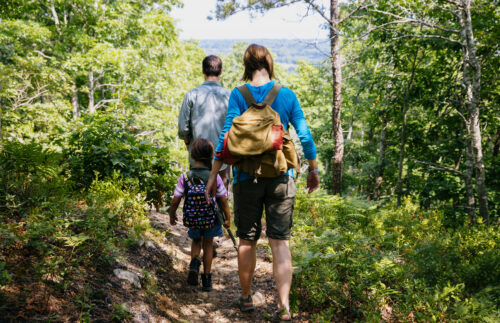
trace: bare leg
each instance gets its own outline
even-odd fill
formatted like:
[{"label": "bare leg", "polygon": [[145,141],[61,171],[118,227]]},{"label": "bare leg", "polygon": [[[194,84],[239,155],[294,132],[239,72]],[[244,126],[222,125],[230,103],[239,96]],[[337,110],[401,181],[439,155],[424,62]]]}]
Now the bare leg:
[{"label": "bare leg", "polygon": [[191,259],[200,257],[202,244],[202,240],[201,238],[199,239],[193,239],[191,245]]},{"label": "bare leg", "polygon": [[279,297],[278,310],[285,308],[289,311],[289,296],[292,279],[292,266],[290,249],[288,240],[283,240],[268,238],[270,244],[273,257],[273,274],[276,284]]},{"label": "bare leg", "polygon": [[252,241],[248,240],[240,239],[239,247],[238,252],[238,271],[240,283],[242,291],[242,297],[247,298],[251,293],[252,281],[254,272],[256,265],[256,241]]},{"label": "bare leg", "polygon": [[211,268],[213,257],[213,238],[208,238],[204,237],[202,242],[203,246],[203,255],[204,273],[206,274],[211,272]]}]

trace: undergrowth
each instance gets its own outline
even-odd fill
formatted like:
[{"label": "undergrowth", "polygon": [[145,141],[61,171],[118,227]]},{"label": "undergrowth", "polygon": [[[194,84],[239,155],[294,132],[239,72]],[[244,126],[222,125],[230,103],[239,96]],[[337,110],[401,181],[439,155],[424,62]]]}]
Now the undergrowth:
[{"label": "undergrowth", "polygon": [[297,196],[292,250],[295,268],[292,304],[297,309],[312,311],[316,321],[357,321],[446,322],[451,321],[474,322],[497,322],[500,318],[500,233],[498,226],[488,226],[480,224],[473,226],[466,225],[453,229],[445,227],[443,213],[439,210],[422,210],[408,198],[404,200],[402,207],[398,208],[392,204],[385,205],[355,198],[338,198],[320,192],[312,195],[301,193]]},{"label": "undergrowth", "polygon": [[[60,154],[42,148],[35,144],[6,143],[0,155],[0,174],[3,179],[0,192],[0,304],[0,317],[15,317],[18,312],[35,311],[30,317],[45,319],[54,313],[54,297],[69,300],[75,311],[75,319],[90,318],[92,309],[87,301],[88,296],[85,292],[86,281],[97,272],[109,273],[115,260],[126,251],[128,246],[136,244],[150,228],[146,213],[145,193],[139,189],[138,179],[123,177],[116,171],[106,178],[94,178],[87,191],[77,191],[65,172]],[[83,292],[74,286],[83,284]],[[115,315],[122,316],[117,308]]]}]

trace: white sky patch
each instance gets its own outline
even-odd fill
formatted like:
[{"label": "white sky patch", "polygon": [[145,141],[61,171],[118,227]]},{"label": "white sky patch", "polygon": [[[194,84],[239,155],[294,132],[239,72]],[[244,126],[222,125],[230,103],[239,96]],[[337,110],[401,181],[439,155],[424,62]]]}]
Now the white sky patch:
[{"label": "white sky patch", "polygon": [[177,26],[180,31],[180,35],[181,39],[251,39],[265,38],[274,39],[280,38],[291,39],[301,38],[314,39],[324,39],[328,37],[328,32],[324,27],[324,20],[319,14],[310,12],[308,16],[304,17],[307,12],[307,8],[301,4],[296,4],[291,6],[270,10],[263,15],[257,14],[252,18],[248,12],[240,12],[222,21],[212,20],[206,19],[216,7],[215,0],[184,0],[184,8],[174,8],[171,13],[172,17],[177,20]]}]

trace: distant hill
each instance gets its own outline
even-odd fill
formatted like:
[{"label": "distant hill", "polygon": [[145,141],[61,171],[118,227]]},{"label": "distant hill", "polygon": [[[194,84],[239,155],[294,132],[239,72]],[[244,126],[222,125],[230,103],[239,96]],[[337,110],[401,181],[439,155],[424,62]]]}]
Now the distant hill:
[{"label": "distant hill", "polygon": [[212,54],[216,55],[220,54],[227,55],[232,51],[232,47],[235,43],[239,42],[256,43],[264,46],[270,49],[276,62],[284,65],[293,70],[298,60],[304,60],[313,63],[317,63],[327,58],[329,51],[329,40],[301,39],[213,39],[211,40],[200,40],[199,44],[200,48],[204,49],[207,54]]}]

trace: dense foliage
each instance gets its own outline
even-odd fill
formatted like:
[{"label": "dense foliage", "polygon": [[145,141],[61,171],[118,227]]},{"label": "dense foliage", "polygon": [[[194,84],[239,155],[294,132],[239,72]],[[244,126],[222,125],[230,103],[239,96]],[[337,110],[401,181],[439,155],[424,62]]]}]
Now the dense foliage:
[{"label": "dense foliage", "polygon": [[500,318],[500,289],[498,285],[500,278],[500,232],[497,227],[463,225],[455,229],[447,229],[443,210],[423,210],[409,198],[404,200],[401,207],[351,198],[343,199],[322,194],[311,197],[301,193],[297,199],[296,225],[293,250],[296,268],[293,299],[296,307],[316,312],[318,321],[354,320],[375,322],[380,321],[431,322],[439,321],[494,322]]},{"label": "dense foliage", "polygon": [[[332,190],[332,158],[334,154],[332,127],[332,60],[318,52],[278,40],[254,40],[270,47],[277,63],[276,79],[296,93],[316,142],[323,186],[320,194],[298,196],[293,250],[296,269],[293,293],[295,309],[308,311],[319,321],[495,321],[499,320],[500,240],[498,225],[500,214],[499,42],[500,33],[498,1],[475,0],[470,7],[474,46],[465,46],[463,13],[467,0],[393,1],[341,1],[340,25],[343,84],[341,120],[345,144],[342,174],[342,198],[325,195]],[[73,302],[68,310],[74,320],[92,320],[85,289],[76,291],[74,281],[82,282],[99,271],[107,275],[119,255],[142,239],[145,232],[153,232],[146,215],[152,205],[159,209],[169,202],[177,175],[188,166],[184,144],[177,140],[177,114],[185,92],[202,82],[201,59],[215,49],[204,42],[180,41],[169,9],[181,3],[176,0],[156,1],[106,0],[50,1],[0,1],[0,316],[14,317],[21,312],[33,319],[50,320],[55,313],[47,305],[51,295],[64,295]],[[242,55],[248,43],[225,40],[218,45],[232,49],[223,53],[224,71],[220,82],[229,90],[241,83]],[[295,1],[250,1],[260,12]],[[117,304],[107,318],[120,319],[128,314]],[[479,75],[470,65],[474,56],[481,67]],[[248,1],[224,0],[217,3],[229,5]]]}]

